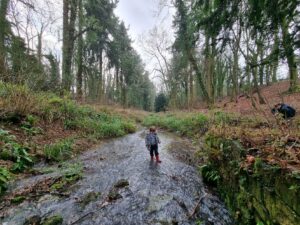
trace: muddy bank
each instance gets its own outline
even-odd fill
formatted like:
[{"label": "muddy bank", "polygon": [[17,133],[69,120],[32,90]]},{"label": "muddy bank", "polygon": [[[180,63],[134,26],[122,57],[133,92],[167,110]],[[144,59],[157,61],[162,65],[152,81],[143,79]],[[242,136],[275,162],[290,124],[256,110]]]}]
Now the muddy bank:
[{"label": "muddy bank", "polygon": [[[177,160],[167,151],[172,142],[180,142],[167,134],[159,134],[162,142],[160,149],[162,163],[151,162],[144,144],[144,130],[134,134],[108,142],[99,148],[86,152],[77,159],[70,163],[81,164],[83,169],[82,178],[66,187],[67,190],[60,190],[63,194],[48,192],[42,193],[33,199],[27,198],[20,203],[4,207],[1,211],[1,223],[7,225],[14,225],[23,224],[30,219],[40,219],[40,223],[45,224],[46,220],[54,216],[58,218],[60,224],[81,224],[85,225],[99,224],[103,225],[122,224],[208,224],[222,225],[232,224],[229,214],[224,205],[218,198],[205,189],[201,178],[195,168]],[[36,185],[57,176],[57,172],[42,174],[19,181],[11,185],[11,194],[17,189],[22,190]]]}]

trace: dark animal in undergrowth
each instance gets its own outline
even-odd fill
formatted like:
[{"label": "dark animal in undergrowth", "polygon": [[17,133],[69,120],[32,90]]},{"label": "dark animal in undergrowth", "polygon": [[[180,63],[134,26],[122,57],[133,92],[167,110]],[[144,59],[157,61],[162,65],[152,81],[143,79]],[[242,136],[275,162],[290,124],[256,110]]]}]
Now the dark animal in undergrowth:
[{"label": "dark animal in undergrowth", "polygon": [[292,107],[288,105],[283,103],[279,103],[278,105],[277,103],[271,111],[274,114],[278,113],[282,114],[282,115],[284,119],[288,119],[294,117],[296,113],[296,110]]}]

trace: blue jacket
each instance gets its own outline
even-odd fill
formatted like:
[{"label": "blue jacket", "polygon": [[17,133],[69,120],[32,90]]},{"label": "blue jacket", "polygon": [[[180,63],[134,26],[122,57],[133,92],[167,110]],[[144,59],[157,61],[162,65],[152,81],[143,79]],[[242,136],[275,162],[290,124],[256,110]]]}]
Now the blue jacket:
[{"label": "blue jacket", "polygon": [[160,141],[160,140],[158,136],[157,137],[157,133],[153,132],[151,132],[146,135],[145,142],[146,146],[156,145],[161,142]]}]

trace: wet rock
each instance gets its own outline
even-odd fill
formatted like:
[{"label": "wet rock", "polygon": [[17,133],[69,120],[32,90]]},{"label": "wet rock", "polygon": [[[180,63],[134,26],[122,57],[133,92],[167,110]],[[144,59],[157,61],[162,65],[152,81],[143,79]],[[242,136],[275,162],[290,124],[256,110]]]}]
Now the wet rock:
[{"label": "wet rock", "polygon": [[113,189],[109,192],[108,196],[108,200],[110,201],[114,201],[119,199],[123,197],[118,193],[119,192],[115,189]]},{"label": "wet rock", "polygon": [[42,225],[61,225],[63,223],[63,219],[60,215],[56,215],[45,219],[41,224]]},{"label": "wet rock", "polygon": [[40,225],[41,223],[41,217],[37,215],[35,215],[26,219],[24,224],[22,225]]},{"label": "wet rock", "polygon": [[129,186],[129,184],[128,180],[124,179],[122,179],[118,181],[114,186],[116,188],[123,188],[127,186]]}]

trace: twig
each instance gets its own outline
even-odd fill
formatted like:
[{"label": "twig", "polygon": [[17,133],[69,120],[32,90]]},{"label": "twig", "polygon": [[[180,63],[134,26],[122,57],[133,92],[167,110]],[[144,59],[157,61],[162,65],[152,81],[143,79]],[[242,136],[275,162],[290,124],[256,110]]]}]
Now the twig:
[{"label": "twig", "polygon": [[192,212],[188,217],[188,219],[190,219],[194,216],[197,211],[197,209],[198,209],[201,202],[207,195],[207,193],[205,193],[205,195],[200,198],[200,199],[194,208]]},{"label": "twig", "polygon": [[83,219],[91,214],[95,213],[95,211],[91,211],[93,212],[89,212],[84,215],[75,221],[70,224],[71,225],[73,225],[79,222]]},{"label": "twig", "polygon": [[101,204],[99,209],[91,211],[85,214],[75,221],[70,224],[71,225],[73,225],[79,222],[83,219],[90,215],[95,213],[103,208],[107,205],[109,204],[107,200],[107,198],[105,198],[105,199],[102,204]]}]

